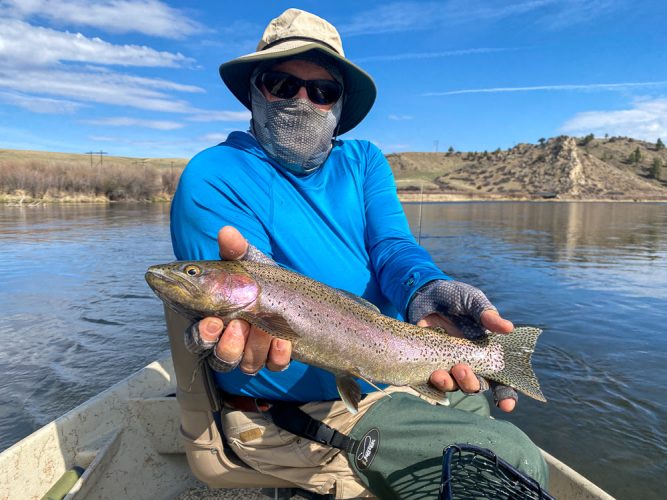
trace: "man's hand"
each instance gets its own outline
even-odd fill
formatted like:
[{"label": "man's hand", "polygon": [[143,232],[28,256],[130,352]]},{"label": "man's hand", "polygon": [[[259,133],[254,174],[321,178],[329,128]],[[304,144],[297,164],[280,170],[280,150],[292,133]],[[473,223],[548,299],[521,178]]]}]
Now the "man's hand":
[{"label": "man's hand", "polygon": [[[237,366],[244,373],[254,375],[265,366],[271,371],[282,371],[288,367],[291,359],[291,342],[275,338],[244,320],[236,319],[225,325],[220,318],[208,317],[193,325],[188,332],[190,339],[186,344],[192,351],[204,352],[213,348],[213,355],[209,357],[209,362],[213,368],[219,371],[230,371]],[[220,255],[224,260],[269,260],[266,256],[253,247],[251,247],[239,231],[229,225],[219,230],[218,239]]]},{"label": "man's hand", "polygon": [[[424,327],[437,327],[445,329],[450,335],[461,338],[474,336],[486,329],[494,333],[505,334],[510,333],[514,328],[512,323],[501,316],[480,290],[468,285],[452,281],[443,283],[461,285],[456,287],[457,294],[453,294],[450,290],[446,294],[440,293],[435,293],[421,304],[410,303],[409,315],[411,320],[415,316],[429,310],[436,311],[426,315],[415,324]],[[481,385],[487,381],[477,377],[469,366],[465,364],[457,364],[448,371],[444,370],[436,370],[431,374],[430,383],[444,392],[451,392],[459,389],[467,393],[475,393],[488,388]],[[502,399],[497,400],[497,406],[504,412],[512,412],[516,405],[516,392],[511,389],[509,393],[500,391]],[[479,323],[483,329],[476,326],[469,318],[474,318],[479,315]],[[503,387],[503,391],[510,389],[503,386],[495,386],[494,391],[495,398],[497,388]],[[443,313],[448,313],[457,319],[456,323]],[[435,281],[424,286],[421,290],[430,285],[435,287]]]}]

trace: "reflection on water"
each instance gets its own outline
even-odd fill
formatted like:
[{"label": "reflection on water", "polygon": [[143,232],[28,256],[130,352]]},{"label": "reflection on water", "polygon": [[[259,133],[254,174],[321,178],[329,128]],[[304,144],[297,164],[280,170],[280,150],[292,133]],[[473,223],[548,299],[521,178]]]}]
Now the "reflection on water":
[{"label": "reflection on water", "polygon": [[0,268],[3,278],[0,287],[0,371],[0,450],[153,360],[167,349],[160,305],[145,284],[143,274],[148,265],[172,259],[168,230],[168,206],[47,205],[34,207],[0,207]]},{"label": "reflection on water", "polygon": [[[454,203],[423,205],[420,240],[441,267],[457,279],[482,287],[504,315],[518,324],[532,324],[545,329],[533,361],[548,403],[544,404],[522,397],[517,411],[508,418],[525,430],[538,444],[620,498],[659,499],[667,463],[667,379],[665,321],[667,306],[667,204],[593,203]],[[16,208],[0,206],[0,269],[4,278],[0,287],[0,450],[156,358],[167,349],[161,304],[144,283],[143,274],[148,265],[171,260],[167,205],[76,205]],[[419,227],[419,205],[405,205],[414,231]]]},{"label": "reflection on water", "polygon": [[[580,471],[619,498],[659,498],[667,465],[667,366],[664,362],[667,342],[664,332],[667,307],[667,204],[587,203],[465,203],[429,205],[422,210],[421,243],[430,251],[437,263],[453,276],[483,288],[504,315],[518,324],[532,324],[544,328],[533,363],[549,403],[543,404],[522,397],[518,411],[510,416],[495,415],[515,422],[548,451]],[[405,206],[415,232],[419,226],[417,205]]]}]

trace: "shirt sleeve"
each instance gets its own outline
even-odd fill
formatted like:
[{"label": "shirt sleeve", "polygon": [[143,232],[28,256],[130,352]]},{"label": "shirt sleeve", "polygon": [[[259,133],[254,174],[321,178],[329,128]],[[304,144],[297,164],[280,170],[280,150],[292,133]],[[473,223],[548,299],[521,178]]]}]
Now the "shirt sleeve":
[{"label": "shirt sleeve", "polygon": [[240,179],[242,172],[233,158],[229,158],[222,146],[218,146],[220,151],[212,152],[208,150],[194,157],[183,172],[171,206],[171,234],[173,251],[178,260],[220,260],[217,238],[218,231],[223,227],[229,225],[239,230],[243,236],[268,256],[272,256],[270,243],[266,231],[257,214],[249,206],[251,196],[257,197],[256,193],[244,192],[243,187],[249,185]]},{"label": "shirt sleeve", "polygon": [[367,228],[366,232],[367,244],[372,264],[384,295],[394,304],[404,317],[410,300],[415,291],[428,282],[438,279],[452,279],[437,267],[426,250],[419,246],[412,235],[403,209],[396,193],[396,187],[390,167],[386,159],[379,149],[369,144],[367,168],[364,184],[364,193]]}]

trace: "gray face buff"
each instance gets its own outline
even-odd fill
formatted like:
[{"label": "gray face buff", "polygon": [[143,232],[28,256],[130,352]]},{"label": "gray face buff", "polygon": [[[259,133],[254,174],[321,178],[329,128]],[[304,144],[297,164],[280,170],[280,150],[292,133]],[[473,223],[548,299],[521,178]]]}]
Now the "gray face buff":
[{"label": "gray face buff", "polygon": [[283,167],[297,175],[305,175],[318,169],[326,160],[332,147],[332,140],[341,112],[343,98],[339,99],[329,112],[319,109],[308,100],[294,98],[269,102],[255,85],[253,77],[251,85],[252,119],[252,128],[257,140],[265,151]]}]

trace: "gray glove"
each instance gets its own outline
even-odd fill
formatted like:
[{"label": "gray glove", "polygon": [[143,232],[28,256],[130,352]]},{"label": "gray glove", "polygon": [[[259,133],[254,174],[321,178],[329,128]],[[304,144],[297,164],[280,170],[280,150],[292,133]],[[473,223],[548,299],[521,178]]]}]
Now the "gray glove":
[{"label": "gray glove", "polygon": [[470,285],[458,281],[436,280],[426,284],[416,291],[408,307],[408,321],[414,324],[431,313],[439,313],[451,319],[468,340],[483,337],[486,333],[480,322],[481,313],[487,310],[497,310],[482,291]]},{"label": "gray glove", "polygon": [[[426,284],[416,291],[407,309],[407,318],[409,322],[414,324],[430,314],[438,313],[449,318],[462,332],[465,338],[473,340],[482,337],[489,332],[482,326],[480,320],[482,312],[489,310],[498,311],[481,290],[462,282],[446,280],[435,280]],[[496,406],[501,399],[511,398],[518,401],[518,394],[513,388],[493,383],[491,385]],[[480,383],[480,392],[489,389],[489,383],[481,377],[477,376]]]},{"label": "gray glove", "polygon": [[[199,330],[199,322],[194,322],[185,330],[184,340],[185,346],[188,351],[205,359],[213,370],[221,372],[229,372],[236,368],[241,361],[243,356],[231,363],[221,359],[217,355],[214,348],[218,341],[206,341],[202,339]],[[245,260],[267,264],[271,264],[276,265],[274,261],[259,250],[254,245],[249,245],[247,252],[240,260]]]}]

